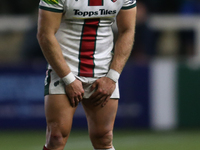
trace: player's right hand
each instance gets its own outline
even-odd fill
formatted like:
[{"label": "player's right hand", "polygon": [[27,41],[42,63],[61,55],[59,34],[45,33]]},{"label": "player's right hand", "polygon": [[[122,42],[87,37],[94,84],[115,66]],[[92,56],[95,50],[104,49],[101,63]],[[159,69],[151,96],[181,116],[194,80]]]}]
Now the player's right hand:
[{"label": "player's right hand", "polygon": [[81,101],[82,101],[84,93],[84,88],[83,90],[82,82],[76,79],[75,81],[68,85],[67,84],[65,88],[66,94],[68,97],[70,101],[72,107],[76,107],[79,103]]}]

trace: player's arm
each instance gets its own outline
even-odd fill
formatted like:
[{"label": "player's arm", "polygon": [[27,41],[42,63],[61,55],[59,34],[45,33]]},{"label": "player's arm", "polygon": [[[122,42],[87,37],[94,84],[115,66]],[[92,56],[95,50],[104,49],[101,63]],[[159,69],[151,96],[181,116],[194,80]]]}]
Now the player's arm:
[{"label": "player's arm", "polygon": [[116,86],[116,83],[130,55],[134,41],[135,28],[136,16],[136,7],[133,8],[125,10],[120,10],[120,11],[117,16],[118,36],[115,46],[113,59],[110,66],[110,69],[106,77],[103,77],[97,80],[92,86],[92,90],[96,88],[98,89],[96,90],[90,97],[95,106],[101,104],[101,106],[104,106],[108,101],[114,90]]},{"label": "player's arm", "polygon": [[[43,53],[47,61],[52,67],[58,75],[62,79],[68,75],[70,75],[70,69],[66,62],[64,58],[59,44],[55,36],[56,33],[60,25],[62,17],[63,14],[39,9],[38,24],[38,29],[37,38]],[[81,82],[77,80],[76,80],[74,76],[74,81],[68,85],[66,87],[66,91],[69,98],[72,104],[72,106],[76,106],[79,101],[82,100],[83,91]]]},{"label": "player's arm", "polygon": [[133,46],[134,40],[135,31],[136,15],[136,7],[134,7],[134,8],[126,10],[121,10],[118,15],[116,19],[117,19],[118,35],[118,37],[115,46],[114,52],[114,56],[112,62],[110,66],[110,69],[117,71],[120,75],[129,57]]},{"label": "player's arm", "polygon": [[59,28],[62,16],[62,13],[57,13],[40,9],[39,10],[38,25],[38,29],[37,38],[43,53],[45,57],[48,62],[56,72],[58,75],[58,76],[62,78],[63,77],[70,73],[70,70],[63,57],[62,52],[55,36],[55,34]]}]

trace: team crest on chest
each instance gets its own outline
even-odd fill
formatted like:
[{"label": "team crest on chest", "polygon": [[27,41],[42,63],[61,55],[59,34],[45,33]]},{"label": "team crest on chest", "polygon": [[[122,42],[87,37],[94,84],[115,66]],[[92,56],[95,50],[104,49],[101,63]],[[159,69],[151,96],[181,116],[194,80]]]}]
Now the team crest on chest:
[{"label": "team crest on chest", "polygon": [[111,0],[113,3],[117,1],[118,0]]}]

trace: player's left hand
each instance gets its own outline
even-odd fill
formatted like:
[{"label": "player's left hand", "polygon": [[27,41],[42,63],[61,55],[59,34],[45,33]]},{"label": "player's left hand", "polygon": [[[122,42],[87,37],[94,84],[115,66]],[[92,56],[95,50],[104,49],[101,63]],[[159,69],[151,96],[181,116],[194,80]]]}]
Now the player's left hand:
[{"label": "player's left hand", "polygon": [[92,91],[95,89],[96,89],[94,93],[91,95],[89,99],[91,99],[92,104],[96,105],[94,106],[101,105],[103,107],[104,107],[110,98],[110,97],[115,89],[116,85],[116,83],[114,81],[107,77],[103,77],[98,79],[93,83],[93,84],[91,88],[91,92]]}]

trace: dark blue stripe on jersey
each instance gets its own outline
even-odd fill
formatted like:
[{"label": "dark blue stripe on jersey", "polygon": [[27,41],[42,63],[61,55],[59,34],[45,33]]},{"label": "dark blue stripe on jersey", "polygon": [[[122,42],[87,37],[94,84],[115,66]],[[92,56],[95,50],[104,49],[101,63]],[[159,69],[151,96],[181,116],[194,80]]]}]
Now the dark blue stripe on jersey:
[{"label": "dark blue stripe on jersey", "polygon": [[136,7],[136,3],[132,5],[127,7],[122,7],[121,9],[125,10],[130,9]]},{"label": "dark blue stripe on jersey", "polygon": [[39,8],[45,10],[53,12],[63,13],[63,10],[52,8],[47,7],[43,6],[39,6]]},{"label": "dark blue stripe on jersey", "polygon": [[48,69],[46,73],[45,84],[44,95],[49,95],[49,90],[51,79],[51,74],[52,70],[50,68],[49,71]]}]

